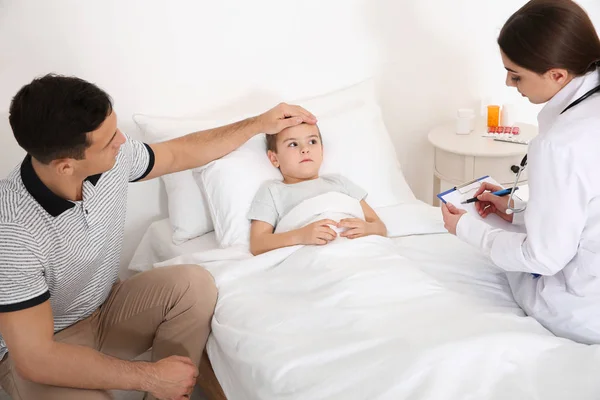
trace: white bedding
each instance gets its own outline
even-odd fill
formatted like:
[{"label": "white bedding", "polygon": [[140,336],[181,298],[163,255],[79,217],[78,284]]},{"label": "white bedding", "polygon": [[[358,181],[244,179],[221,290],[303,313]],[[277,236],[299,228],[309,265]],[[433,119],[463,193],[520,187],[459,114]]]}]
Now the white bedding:
[{"label": "white bedding", "polygon": [[[326,246],[299,246],[276,250],[254,258],[243,248],[220,249],[183,255],[156,266],[182,262],[201,264],[211,271],[219,287],[219,297],[208,345],[208,352],[217,375],[229,399],[517,399],[598,399],[600,392],[600,347],[582,345],[555,337],[534,320],[524,316],[513,300],[504,275],[473,249],[448,234],[440,234],[439,218],[433,218],[432,207],[417,207],[398,207],[386,214],[396,240],[372,236],[351,241],[341,238]],[[314,218],[328,215],[316,213]]]},{"label": "white bedding", "polygon": [[[172,239],[173,231],[168,217],[154,222],[149,226],[137,247],[128,266],[129,270],[140,272],[152,269],[153,265],[183,255],[204,252],[219,248],[214,231],[205,234],[180,244],[175,244]],[[440,213],[438,209],[417,201],[413,203],[380,208],[376,210],[379,216],[386,222],[390,236],[398,236],[408,234],[425,234],[433,232],[443,232],[443,223],[439,217]],[[398,224],[400,215],[403,220]]]},{"label": "white bedding", "polygon": [[190,240],[178,245],[173,243],[173,231],[168,217],[161,220],[153,222],[148,228],[137,247],[128,266],[129,270],[140,272],[150,270],[154,264],[166,260],[182,255],[219,248],[213,231]]}]

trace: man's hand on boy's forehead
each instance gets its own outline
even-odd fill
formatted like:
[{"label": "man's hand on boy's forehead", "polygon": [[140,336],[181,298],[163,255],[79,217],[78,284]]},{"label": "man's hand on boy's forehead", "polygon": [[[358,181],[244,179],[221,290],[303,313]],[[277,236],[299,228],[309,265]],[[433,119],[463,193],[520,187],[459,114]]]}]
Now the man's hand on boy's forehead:
[{"label": "man's hand on boy's forehead", "polygon": [[269,134],[276,134],[287,128],[303,123],[316,124],[317,120],[315,116],[300,106],[285,104],[287,103],[280,103],[280,104],[268,111],[258,116],[257,119],[260,127],[260,131]]}]

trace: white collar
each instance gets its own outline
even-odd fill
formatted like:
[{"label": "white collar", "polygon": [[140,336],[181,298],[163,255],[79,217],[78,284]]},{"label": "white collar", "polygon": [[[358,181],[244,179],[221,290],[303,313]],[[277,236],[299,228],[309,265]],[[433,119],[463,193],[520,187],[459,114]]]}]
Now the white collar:
[{"label": "white collar", "polygon": [[553,125],[556,120],[564,110],[573,102],[598,85],[600,81],[600,71],[597,69],[583,76],[575,78],[555,95],[543,108],[538,115],[538,122],[540,133],[547,131],[549,126]]}]

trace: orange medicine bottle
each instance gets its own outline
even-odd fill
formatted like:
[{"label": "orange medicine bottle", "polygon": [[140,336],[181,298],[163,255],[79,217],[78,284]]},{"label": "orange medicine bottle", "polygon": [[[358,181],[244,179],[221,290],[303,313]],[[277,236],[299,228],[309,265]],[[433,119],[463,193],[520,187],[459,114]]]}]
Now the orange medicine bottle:
[{"label": "orange medicine bottle", "polygon": [[494,105],[490,105],[488,106],[487,107],[487,126],[490,127],[495,127],[499,126],[500,120],[500,106]]}]

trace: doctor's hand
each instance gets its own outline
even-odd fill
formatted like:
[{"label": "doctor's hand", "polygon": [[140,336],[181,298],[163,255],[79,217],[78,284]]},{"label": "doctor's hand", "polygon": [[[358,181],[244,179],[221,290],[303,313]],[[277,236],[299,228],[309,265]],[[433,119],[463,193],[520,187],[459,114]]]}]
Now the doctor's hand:
[{"label": "doctor's hand", "polygon": [[285,104],[287,103],[280,103],[280,104],[255,118],[260,132],[268,134],[276,134],[287,128],[298,125],[302,123],[316,124],[317,120],[315,116],[300,106]]},{"label": "doctor's hand", "polygon": [[446,228],[450,234],[456,235],[456,231],[458,223],[462,215],[466,213],[466,211],[456,207],[450,203],[442,204],[442,211],[445,230]]},{"label": "doctor's hand", "polygon": [[483,219],[493,212],[505,220],[512,223],[514,215],[506,213],[508,201],[506,197],[499,197],[490,193],[504,189],[499,186],[484,182],[473,196],[479,198],[479,201],[475,203],[475,208]]}]

